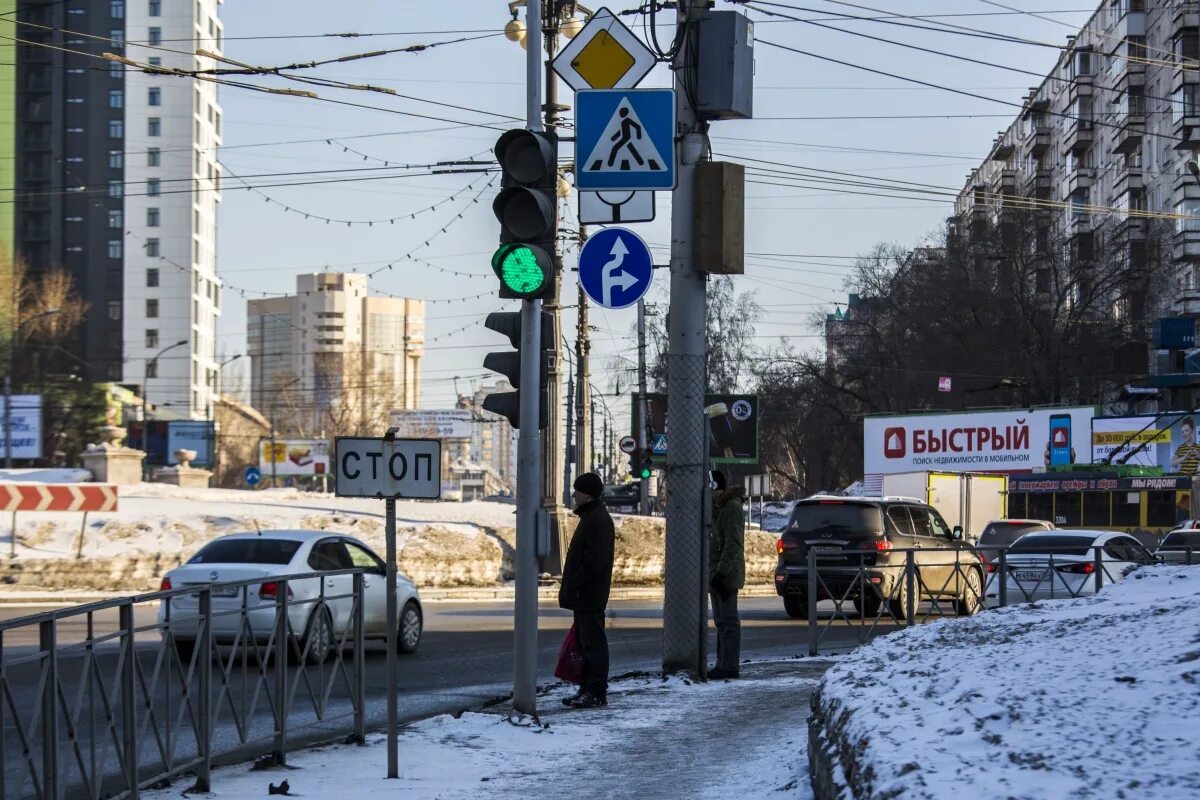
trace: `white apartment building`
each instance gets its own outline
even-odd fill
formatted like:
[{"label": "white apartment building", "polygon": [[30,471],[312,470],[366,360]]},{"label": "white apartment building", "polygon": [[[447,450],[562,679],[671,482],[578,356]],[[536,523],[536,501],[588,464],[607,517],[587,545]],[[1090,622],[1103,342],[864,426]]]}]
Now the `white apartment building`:
[{"label": "white apartment building", "polygon": [[1167,250],[1177,273],[1171,297],[1146,297],[1142,308],[1145,315],[1200,314],[1200,181],[1186,165],[1200,153],[1200,4],[1194,0],[1105,0],[1077,35],[1070,37],[1052,73],[1024,98],[1024,111],[995,141],[984,163],[972,170],[955,206],[959,219],[994,212],[1016,194],[1066,205],[1060,210],[1069,236],[1086,244],[1080,252],[1090,252],[1096,236],[1125,248],[1131,264],[1147,257],[1146,237],[1152,221],[1135,213],[1143,210],[1183,216],[1170,221],[1174,228]]},{"label": "white apartment building", "polygon": [[317,273],[296,276],[296,295],[249,301],[247,316],[252,406],[269,415],[275,413],[284,432],[312,436],[338,435],[366,429],[380,431],[392,409],[416,409],[420,394],[420,362],[424,352],[425,320],[424,300],[369,296],[366,275],[343,273]]},{"label": "white apartment building", "polygon": [[[154,74],[129,68],[125,73],[125,182],[124,381],[142,385],[151,405],[193,418],[211,418],[217,390],[216,327],[221,307],[216,251],[220,172],[217,149],[221,142],[222,116],[215,83]],[[218,14],[222,0],[127,0],[126,11],[127,56],[136,61],[183,69],[208,69],[217,65],[212,59],[136,46],[139,42],[185,52],[200,48],[220,54],[224,32]]]}]

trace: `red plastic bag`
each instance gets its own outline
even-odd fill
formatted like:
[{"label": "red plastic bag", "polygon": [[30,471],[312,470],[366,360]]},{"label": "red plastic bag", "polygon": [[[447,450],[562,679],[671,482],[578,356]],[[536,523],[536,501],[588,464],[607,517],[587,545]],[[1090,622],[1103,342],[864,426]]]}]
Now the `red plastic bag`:
[{"label": "red plastic bag", "polygon": [[583,655],[578,643],[575,625],[571,625],[560,647],[557,665],[554,673],[555,677],[570,683],[581,684],[583,679]]}]

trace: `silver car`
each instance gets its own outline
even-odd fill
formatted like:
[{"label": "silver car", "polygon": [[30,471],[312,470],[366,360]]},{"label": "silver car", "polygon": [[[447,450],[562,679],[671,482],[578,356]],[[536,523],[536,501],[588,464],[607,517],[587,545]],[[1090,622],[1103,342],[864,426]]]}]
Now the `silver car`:
[{"label": "silver car", "polygon": [[1164,563],[1183,564],[1200,564],[1200,528],[1175,529],[1167,534],[1156,551],[1155,556]]},{"label": "silver car", "polygon": [[[168,572],[162,580],[161,590],[212,585],[213,638],[217,644],[266,642],[274,631],[280,576],[363,568],[364,630],[366,638],[383,638],[387,636],[385,563],[362,542],[349,536],[325,531],[274,530],[227,535],[209,542],[186,563]],[[339,646],[352,644],[353,578],[352,573],[288,581],[288,619],[291,630],[297,634],[310,662],[321,663]],[[190,659],[199,631],[199,594],[179,594],[159,604],[158,619],[168,630],[182,659]],[[423,611],[417,588],[407,577],[397,574],[397,607],[399,611],[398,650],[403,653],[415,653],[423,633]],[[245,586],[223,586],[219,583],[254,580]]]},{"label": "silver car", "polygon": [[[1008,549],[1006,556],[1006,575],[999,574],[999,560],[988,563],[989,577],[985,595],[985,606],[992,608],[1000,606],[1000,581],[1006,581],[1007,602],[1011,604],[1038,600],[1071,598],[1095,594],[1097,568],[1102,570],[1104,585],[1121,579],[1140,566],[1157,563],[1155,557],[1137,540],[1125,533],[1107,531],[1057,530],[1025,534]],[[1100,557],[1097,565],[1097,547]]]}]

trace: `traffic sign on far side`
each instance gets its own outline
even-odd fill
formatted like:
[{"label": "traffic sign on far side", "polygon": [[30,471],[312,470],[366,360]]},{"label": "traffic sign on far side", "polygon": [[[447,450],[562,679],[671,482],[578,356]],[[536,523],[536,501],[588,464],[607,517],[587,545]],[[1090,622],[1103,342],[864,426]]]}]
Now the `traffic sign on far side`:
[{"label": "traffic sign on far side", "polygon": [[604,308],[619,309],[633,305],[646,294],[652,282],[653,266],[650,250],[643,240],[633,232],[622,228],[606,228],[591,236],[582,248],[579,258],[579,283],[591,300]]},{"label": "traffic sign on far side", "polygon": [[560,52],[551,64],[553,68],[571,88],[577,91],[591,89],[634,88],[653,67],[657,60],[653,52],[626,26],[605,7],[595,12],[587,24]]},{"label": "traffic sign on far side", "polygon": [[637,448],[637,441],[631,436],[623,436],[618,444],[621,451],[627,454],[632,454]]},{"label": "traffic sign on far side", "polygon": [[395,439],[340,437],[335,440],[335,459],[336,495],[342,497],[362,497],[382,499],[439,499],[441,490],[441,441],[429,439]]}]

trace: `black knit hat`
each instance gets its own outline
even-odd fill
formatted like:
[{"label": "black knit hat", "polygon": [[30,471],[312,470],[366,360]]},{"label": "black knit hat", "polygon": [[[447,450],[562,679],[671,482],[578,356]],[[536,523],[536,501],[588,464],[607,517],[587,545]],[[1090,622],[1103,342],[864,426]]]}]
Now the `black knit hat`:
[{"label": "black knit hat", "polygon": [[589,472],[581,475],[574,481],[573,488],[594,498],[598,499],[603,496],[604,486],[602,479],[595,473]]},{"label": "black knit hat", "polygon": [[725,476],[722,471],[716,470],[711,471],[712,481],[714,485],[714,489],[718,491],[723,491],[727,488],[727,484]]}]

